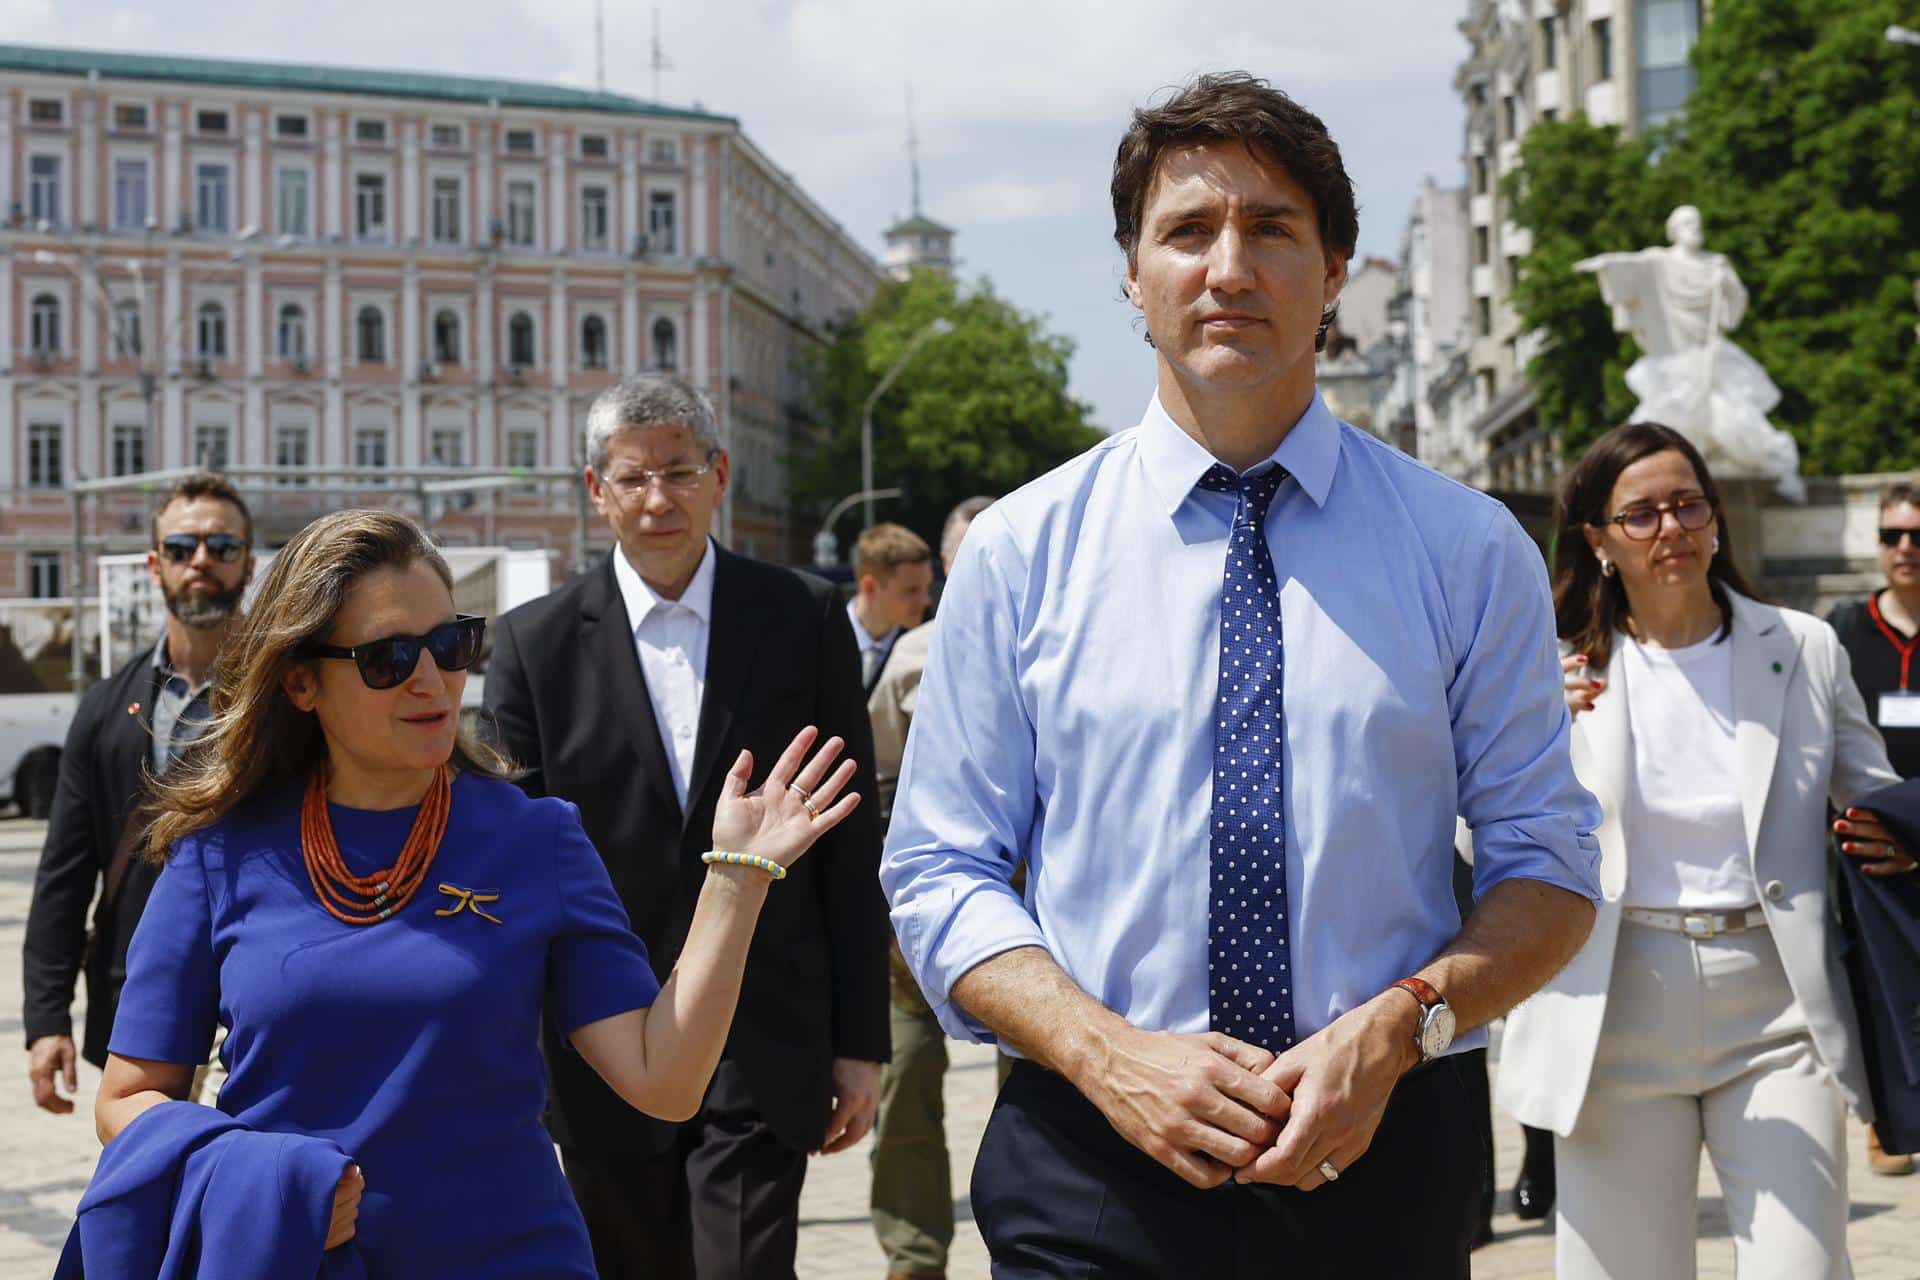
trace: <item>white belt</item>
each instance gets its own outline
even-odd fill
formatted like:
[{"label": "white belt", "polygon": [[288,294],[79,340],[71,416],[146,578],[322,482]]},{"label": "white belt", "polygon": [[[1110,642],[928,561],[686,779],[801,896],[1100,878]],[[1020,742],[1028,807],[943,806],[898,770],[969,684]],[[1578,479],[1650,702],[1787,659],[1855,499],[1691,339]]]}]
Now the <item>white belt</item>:
[{"label": "white belt", "polygon": [[1696,939],[1710,938],[1723,934],[1741,933],[1767,926],[1766,914],[1761,907],[1756,906],[1736,911],[1662,911],[1628,907],[1622,909],[1622,917],[1625,921],[1681,934]]}]

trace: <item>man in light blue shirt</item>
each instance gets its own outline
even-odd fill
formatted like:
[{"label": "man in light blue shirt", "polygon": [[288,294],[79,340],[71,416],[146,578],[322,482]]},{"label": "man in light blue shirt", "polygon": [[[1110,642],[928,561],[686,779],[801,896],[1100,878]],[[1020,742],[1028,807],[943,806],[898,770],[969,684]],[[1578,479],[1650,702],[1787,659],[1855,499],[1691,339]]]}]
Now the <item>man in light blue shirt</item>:
[{"label": "man in light blue shirt", "polygon": [[[986,510],[972,528],[946,592],[896,800],[882,873],[904,955],[950,1034],[1002,1043],[1026,1059],[1003,1093],[974,1172],[973,1207],[1001,1275],[1465,1276],[1485,1159],[1450,1052],[1485,1044],[1484,1025],[1542,984],[1585,940],[1597,895],[1596,804],[1573,778],[1550,599],[1541,557],[1504,508],[1335,419],[1314,391],[1314,360],[1358,233],[1351,186],[1321,121],[1256,79],[1203,76],[1160,107],[1138,112],[1117,156],[1112,195],[1129,288],[1157,355],[1157,392],[1140,423]],[[1477,905],[1463,925],[1450,886],[1455,814],[1474,829]],[[1008,884],[1020,863],[1030,874],[1024,901]]]}]

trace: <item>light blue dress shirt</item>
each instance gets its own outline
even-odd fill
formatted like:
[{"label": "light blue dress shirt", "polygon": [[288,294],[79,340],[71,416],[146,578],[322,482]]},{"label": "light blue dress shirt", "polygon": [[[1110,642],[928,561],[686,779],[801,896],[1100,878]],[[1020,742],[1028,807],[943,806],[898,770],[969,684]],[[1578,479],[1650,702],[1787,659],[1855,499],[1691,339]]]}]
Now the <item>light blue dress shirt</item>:
[{"label": "light blue dress shirt", "polygon": [[[881,873],[903,954],[949,1034],[989,1042],[993,1035],[949,999],[954,981],[985,960],[1016,947],[1042,946],[1082,988],[1141,1028],[1191,1032],[1208,1029],[1209,835],[1222,576],[1235,499],[1194,488],[1215,459],[1167,416],[1156,396],[1142,422],[993,505],[972,524],[945,592],[900,780]],[[1550,598],[1541,554],[1499,502],[1443,477],[1334,417],[1318,396],[1272,456],[1289,471],[1264,526],[1279,580],[1284,634],[1285,803],[1296,1025],[1303,1038],[1430,962],[1460,929],[1451,880],[1456,813],[1474,830],[1476,896],[1505,878],[1533,878],[1597,900],[1597,803],[1574,779]],[[1024,902],[1008,883],[1019,862],[1030,868]],[[1486,1043],[1480,1032],[1460,1037],[1456,1051]]]}]

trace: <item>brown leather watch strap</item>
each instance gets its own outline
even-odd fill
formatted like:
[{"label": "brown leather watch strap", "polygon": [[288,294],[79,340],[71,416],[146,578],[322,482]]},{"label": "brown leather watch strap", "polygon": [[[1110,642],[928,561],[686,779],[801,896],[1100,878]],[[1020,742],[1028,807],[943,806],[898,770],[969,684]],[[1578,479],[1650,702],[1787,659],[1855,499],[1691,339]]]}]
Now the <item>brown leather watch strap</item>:
[{"label": "brown leather watch strap", "polygon": [[1405,990],[1413,996],[1423,1008],[1429,1010],[1444,1002],[1443,997],[1431,984],[1418,977],[1409,977],[1393,983],[1393,987]]}]

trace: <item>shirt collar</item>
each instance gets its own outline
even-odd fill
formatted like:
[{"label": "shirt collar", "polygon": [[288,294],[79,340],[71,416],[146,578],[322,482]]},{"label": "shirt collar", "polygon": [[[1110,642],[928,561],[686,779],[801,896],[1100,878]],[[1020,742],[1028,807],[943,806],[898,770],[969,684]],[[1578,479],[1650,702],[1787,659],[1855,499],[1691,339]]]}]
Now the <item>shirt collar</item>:
[{"label": "shirt collar", "polygon": [[[187,680],[177,672],[171,664],[167,632],[163,630],[154,648],[152,656],[152,665],[159,674],[162,686],[176,679],[186,686]],[[213,679],[210,674],[207,681],[197,688],[188,685],[189,693],[196,695],[211,686]]]},{"label": "shirt collar", "polygon": [[710,624],[716,559],[714,542],[708,537],[701,561],[687,587],[676,601],[658,594],[640,575],[617,544],[612,555],[614,573],[626,610],[631,630],[636,631],[656,607],[683,608],[692,613],[704,624]]},{"label": "shirt collar", "polygon": [[[1220,461],[1170,418],[1155,392],[1138,429],[1139,450],[1150,483],[1168,516],[1175,514],[1203,475]],[[1317,391],[1309,406],[1269,458],[1287,470],[1315,505],[1325,506],[1340,451],[1340,424]]]},{"label": "shirt collar", "polygon": [[853,600],[849,600],[847,607],[848,616],[859,648],[862,652],[872,648],[889,648],[902,629],[897,626],[891,629],[883,635],[876,637],[869,633],[860,619]]}]

